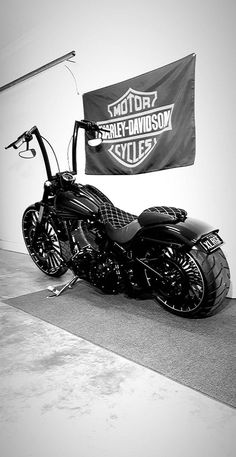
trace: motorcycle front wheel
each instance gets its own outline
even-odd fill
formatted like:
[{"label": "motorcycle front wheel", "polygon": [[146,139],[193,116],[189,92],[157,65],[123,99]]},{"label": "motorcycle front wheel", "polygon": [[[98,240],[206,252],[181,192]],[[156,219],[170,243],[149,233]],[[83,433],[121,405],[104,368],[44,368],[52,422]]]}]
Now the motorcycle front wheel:
[{"label": "motorcycle front wheel", "polygon": [[177,248],[169,247],[162,248],[148,247],[142,260],[148,267],[144,269],[145,278],[146,282],[151,289],[154,297],[161,305],[169,311],[180,316],[189,318],[206,317],[214,314],[221,309],[230,286],[230,278],[229,267],[224,254],[221,249],[217,249],[214,253],[208,254],[199,247],[197,245],[188,252]]},{"label": "motorcycle front wheel", "polygon": [[56,224],[53,220],[49,218],[44,221],[37,236],[36,242],[33,242],[35,230],[38,222],[39,213],[38,212],[35,205],[32,205],[26,209],[23,215],[22,222],[22,228],[25,244],[32,259],[38,268],[44,273],[50,276],[58,277],[64,274],[68,268],[64,260],[69,259],[70,251],[69,242],[65,241],[61,241],[58,237]]}]

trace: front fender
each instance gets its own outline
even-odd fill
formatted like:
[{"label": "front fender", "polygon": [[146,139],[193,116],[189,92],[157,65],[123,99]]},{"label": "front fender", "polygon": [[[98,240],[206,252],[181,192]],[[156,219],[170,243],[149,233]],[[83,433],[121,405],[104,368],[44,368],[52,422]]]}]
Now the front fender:
[{"label": "front fender", "polygon": [[143,227],[137,235],[136,237],[135,244],[138,242],[138,239],[150,241],[152,240],[156,242],[167,244],[176,244],[180,246],[187,245],[191,249],[195,244],[199,242],[201,238],[208,234],[212,232],[216,233],[218,230],[209,225],[204,222],[191,218],[187,217],[183,222],[172,223],[168,224],[161,224]]}]

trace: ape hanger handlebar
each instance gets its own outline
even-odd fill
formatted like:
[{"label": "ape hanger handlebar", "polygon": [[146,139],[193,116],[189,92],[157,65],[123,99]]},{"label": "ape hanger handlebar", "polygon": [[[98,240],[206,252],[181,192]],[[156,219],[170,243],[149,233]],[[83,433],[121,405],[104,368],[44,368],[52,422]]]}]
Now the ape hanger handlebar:
[{"label": "ape hanger handlebar", "polygon": [[[40,149],[42,153],[45,165],[48,180],[52,180],[52,175],[51,168],[47,151],[42,137],[37,127],[38,126],[33,126],[30,130],[23,133],[17,139],[4,148],[7,149],[12,147],[17,150],[24,143],[26,143],[28,149],[29,142],[33,139],[33,135],[35,136],[38,142]],[[77,175],[77,139],[79,127],[80,128],[84,129],[88,134],[93,135],[102,131],[109,132],[109,130],[101,128],[96,123],[91,121],[85,120],[77,121],[76,119],[74,126],[72,141],[72,173]]]}]

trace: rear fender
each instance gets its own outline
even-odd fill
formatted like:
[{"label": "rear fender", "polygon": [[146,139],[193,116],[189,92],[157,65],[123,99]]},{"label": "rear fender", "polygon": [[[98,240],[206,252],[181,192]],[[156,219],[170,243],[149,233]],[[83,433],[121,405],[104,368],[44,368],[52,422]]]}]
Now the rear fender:
[{"label": "rear fender", "polygon": [[138,244],[142,239],[142,242],[147,241],[151,241],[162,244],[174,245],[181,246],[185,246],[190,249],[199,242],[206,251],[210,252],[215,249],[207,249],[207,245],[201,244],[209,233],[217,234],[218,230],[209,225],[204,222],[191,218],[187,217],[184,222],[180,222],[168,224],[161,224],[149,226],[144,227],[140,230],[135,238],[134,243],[138,248]]}]

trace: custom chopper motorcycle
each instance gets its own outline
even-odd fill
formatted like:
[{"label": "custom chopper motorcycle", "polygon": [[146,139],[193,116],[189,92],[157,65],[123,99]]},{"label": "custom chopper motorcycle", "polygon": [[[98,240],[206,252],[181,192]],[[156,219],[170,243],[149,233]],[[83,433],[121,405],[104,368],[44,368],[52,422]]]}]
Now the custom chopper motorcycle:
[{"label": "custom chopper motorcycle", "polygon": [[[35,156],[35,149],[29,149],[29,142],[35,137],[44,160],[47,175],[42,200],[31,205],[24,212],[22,221],[23,237],[31,258],[42,272],[50,276],[59,277],[69,269],[73,272],[72,280],[59,290],[48,287],[54,295],[60,295],[64,290],[72,287],[78,279],[83,279],[107,294],[125,293],[131,297],[152,297],[167,310],[183,317],[205,317],[213,314],[221,308],[228,291],[230,282],[229,268],[224,254],[221,249],[222,241],[217,230],[202,222],[188,217],[185,209],[163,206],[152,207],[145,210],[139,215],[130,214],[118,208],[99,190],[91,185],[76,184],[77,165],[76,156],[78,129],[83,128],[91,146],[97,146],[102,140],[102,129],[96,123],[84,120],[75,121],[72,142],[72,171],[59,172],[52,176],[50,163],[45,142],[52,148],[50,144],[40,133],[36,126],[25,132],[6,148],[18,148],[26,142],[26,153]],[[19,155],[24,156],[24,151],[20,151]]]}]

